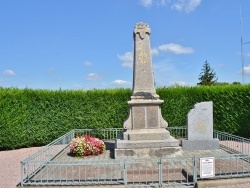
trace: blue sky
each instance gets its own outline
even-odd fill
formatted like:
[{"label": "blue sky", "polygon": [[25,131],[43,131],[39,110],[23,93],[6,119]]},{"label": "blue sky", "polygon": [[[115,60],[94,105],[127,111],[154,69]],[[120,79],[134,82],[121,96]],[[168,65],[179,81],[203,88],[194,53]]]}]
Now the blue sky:
[{"label": "blue sky", "polygon": [[[133,29],[137,22],[147,22],[151,29],[151,46],[156,86],[170,86],[175,84],[193,86],[197,83],[203,64],[207,60],[218,76],[218,81],[231,83],[235,81],[242,82],[240,37],[242,33],[243,42],[250,41],[250,0],[244,0],[106,0],[76,0],[72,1],[66,0],[0,0],[0,87],[10,87],[42,89],[84,89],[101,88],[132,87],[133,39]],[[243,48],[244,62],[244,83],[250,83],[250,44],[244,44]],[[242,21],[242,32],[240,25],[240,6]]]}]

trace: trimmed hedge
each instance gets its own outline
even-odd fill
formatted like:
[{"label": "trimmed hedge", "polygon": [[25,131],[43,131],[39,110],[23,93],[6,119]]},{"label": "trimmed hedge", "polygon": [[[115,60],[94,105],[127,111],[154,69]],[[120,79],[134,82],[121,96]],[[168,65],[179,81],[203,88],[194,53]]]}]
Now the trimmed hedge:
[{"label": "trimmed hedge", "polygon": [[[0,88],[0,150],[44,145],[48,143],[69,131],[76,128],[114,128],[123,126],[123,122],[128,116],[129,108],[127,102],[133,92],[129,89],[118,89],[96,90],[81,91],[63,90],[56,91],[8,88]],[[186,115],[196,102],[209,101],[213,101],[214,107],[214,128],[218,130],[224,131],[249,138],[250,132],[250,85],[230,85],[228,86],[192,87],[181,87],[159,88],[156,91],[165,102],[162,106],[162,114],[164,119],[166,119],[170,126],[182,126],[186,125]]]},{"label": "trimmed hedge", "polygon": [[0,122],[0,150],[44,145],[48,143],[69,131],[76,128],[86,129],[87,128],[103,128],[122,127],[123,122],[126,118],[128,113],[128,106],[126,102],[130,97],[131,93],[130,89],[103,90],[77,91],[61,91],[35,90],[27,89],[21,90],[13,88],[9,89],[0,88],[0,107],[1,111]]},{"label": "trimmed hedge", "polygon": [[170,126],[181,126],[186,125],[188,111],[192,109],[195,103],[206,101],[213,101],[213,105],[214,129],[238,135],[243,137],[250,138],[250,85],[229,85],[227,86],[217,86],[183,87],[160,88],[156,91],[160,95],[161,99],[166,100],[162,106],[162,112],[163,116],[168,122]]}]

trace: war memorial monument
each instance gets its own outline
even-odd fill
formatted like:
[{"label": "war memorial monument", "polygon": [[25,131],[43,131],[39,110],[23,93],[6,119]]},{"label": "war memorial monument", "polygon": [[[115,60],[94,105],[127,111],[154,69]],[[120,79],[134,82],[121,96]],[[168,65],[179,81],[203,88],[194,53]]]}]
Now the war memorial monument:
[{"label": "war memorial monument", "polygon": [[152,61],[150,43],[150,34],[151,32],[148,24],[140,22],[136,24],[133,34],[134,40],[134,54],[133,77],[133,91],[131,99],[128,103],[130,110],[128,119],[123,124],[125,130],[121,139],[116,139],[115,158],[131,158],[159,157],[181,155],[182,151],[181,147],[179,145],[179,141],[172,137],[166,129],[168,123],[163,118],[161,112],[161,105],[164,101],[159,99],[159,95],[156,94],[156,90],[154,84],[154,78]]}]

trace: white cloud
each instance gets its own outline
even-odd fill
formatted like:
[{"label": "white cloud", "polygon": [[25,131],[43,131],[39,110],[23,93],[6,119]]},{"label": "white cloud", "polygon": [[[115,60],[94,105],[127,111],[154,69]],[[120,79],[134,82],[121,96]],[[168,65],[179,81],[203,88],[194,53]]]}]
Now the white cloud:
[{"label": "white cloud", "polygon": [[250,63],[249,65],[244,67],[243,69],[244,73],[250,75]]},{"label": "white cloud", "polygon": [[156,48],[153,48],[152,50],[151,48],[151,52],[152,56],[156,56],[160,53],[159,52]]},{"label": "white cloud", "polygon": [[102,78],[99,74],[95,73],[90,73],[90,75],[89,73],[86,79],[86,80],[91,81],[101,80]]},{"label": "white cloud", "polygon": [[201,0],[175,0],[171,7],[173,9],[178,11],[183,12],[189,13],[195,10],[197,6],[199,6],[201,2]]},{"label": "white cloud", "polygon": [[15,76],[16,75],[14,71],[10,70],[5,70],[3,73],[4,75],[9,76]]},{"label": "white cloud", "polygon": [[157,0],[156,2],[157,6],[165,6],[169,3],[171,3],[171,0]]},{"label": "white cloud", "polygon": [[131,85],[131,82],[123,80],[116,80],[112,82],[112,84],[117,85]]},{"label": "white cloud", "polygon": [[176,54],[189,54],[194,52],[194,50],[190,47],[184,47],[178,44],[172,43],[170,43],[168,44],[161,45],[157,48],[161,51],[163,51]]},{"label": "white cloud", "polygon": [[74,84],[73,87],[76,88],[80,89],[84,87],[83,86],[79,84]]},{"label": "white cloud", "polygon": [[173,72],[175,69],[173,65],[171,64],[171,60],[169,59],[164,59],[162,62],[154,63],[154,71],[159,73],[162,72]]},{"label": "white cloud", "polygon": [[[154,56],[158,56],[161,51],[170,53],[179,54],[189,54],[194,52],[194,49],[190,47],[184,47],[179,44],[171,43],[167,44],[161,45],[160,46],[153,48],[151,48],[151,55]],[[122,65],[123,67],[127,67],[132,68],[133,66],[133,53],[131,52],[127,52],[122,55],[119,55],[118,53],[117,57],[122,61]]]},{"label": "white cloud", "polygon": [[173,82],[168,82],[172,85],[176,85],[183,86],[187,85],[187,83],[183,81],[177,81]]},{"label": "white cloud", "polygon": [[[132,68],[133,66],[133,53],[131,52],[126,52],[125,54],[121,55],[118,54],[117,57],[122,61],[122,65],[123,67],[127,67]],[[157,48],[153,48],[152,50],[151,48],[151,55],[154,56],[158,55],[159,53],[159,52]]]},{"label": "white cloud", "polygon": [[140,4],[145,7],[148,8],[149,8],[154,4],[155,4],[159,7],[166,7],[170,6],[172,10],[175,10],[181,12],[189,13],[193,11],[201,4],[201,0],[139,0]]},{"label": "white cloud", "polygon": [[133,53],[131,52],[127,52],[123,55],[119,55],[118,53],[117,57],[123,62],[122,65],[123,67],[127,67],[132,68],[133,66]]},{"label": "white cloud", "polygon": [[92,62],[86,61],[83,63],[85,66],[92,66],[94,64]]},{"label": "white cloud", "polygon": [[143,6],[148,8],[151,7],[151,6],[153,2],[153,0],[140,0],[140,4]]}]

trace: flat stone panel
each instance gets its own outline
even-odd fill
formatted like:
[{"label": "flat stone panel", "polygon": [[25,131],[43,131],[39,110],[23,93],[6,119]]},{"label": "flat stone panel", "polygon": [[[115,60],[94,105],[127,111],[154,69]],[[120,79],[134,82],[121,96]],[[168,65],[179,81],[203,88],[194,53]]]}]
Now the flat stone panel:
[{"label": "flat stone panel", "polygon": [[147,148],[164,147],[175,147],[179,146],[179,141],[174,138],[171,135],[169,139],[161,140],[135,140],[137,141],[129,140],[121,140],[117,139],[116,142],[116,148],[124,149],[131,148]]},{"label": "flat stone panel", "polygon": [[162,128],[158,129],[145,129],[131,130],[127,130],[123,135],[123,139],[126,140],[133,140],[131,141],[140,140],[165,140],[169,138],[170,138],[170,133],[166,129]]},{"label": "flat stone panel", "polygon": [[210,139],[208,140],[182,140],[182,148],[184,151],[201,150],[218,150],[220,148],[219,145],[219,139]]},{"label": "flat stone panel", "polygon": [[132,110],[133,116],[132,114],[133,120],[132,120],[133,122],[133,129],[144,129],[146,127],[145,122],[145,107],[135,106],[137,107],[133,107]]},{"label": "flat stone panel", "polygon": [[195,104],[194,108],[188,113],[188,140],[206,140],[213,139],[213,104],[210,100],[209,102],[203,102]]},{"label": "flat stone panel", "polygon": [[115,158],[137,158],[162,158],[180,156],[182,155],[182,151],[181,147],[177,146],[178,147],[169,147],[151,148],[140,148],[122,149],[115,149]]},{"label": "flat stone panel", "polygon": [[157,106],[148,106],[147,108],[146,106],[147,116],[147,128],[155,128],[159,127],[159,114],[158,116],[159,111],[159,107]]}]

